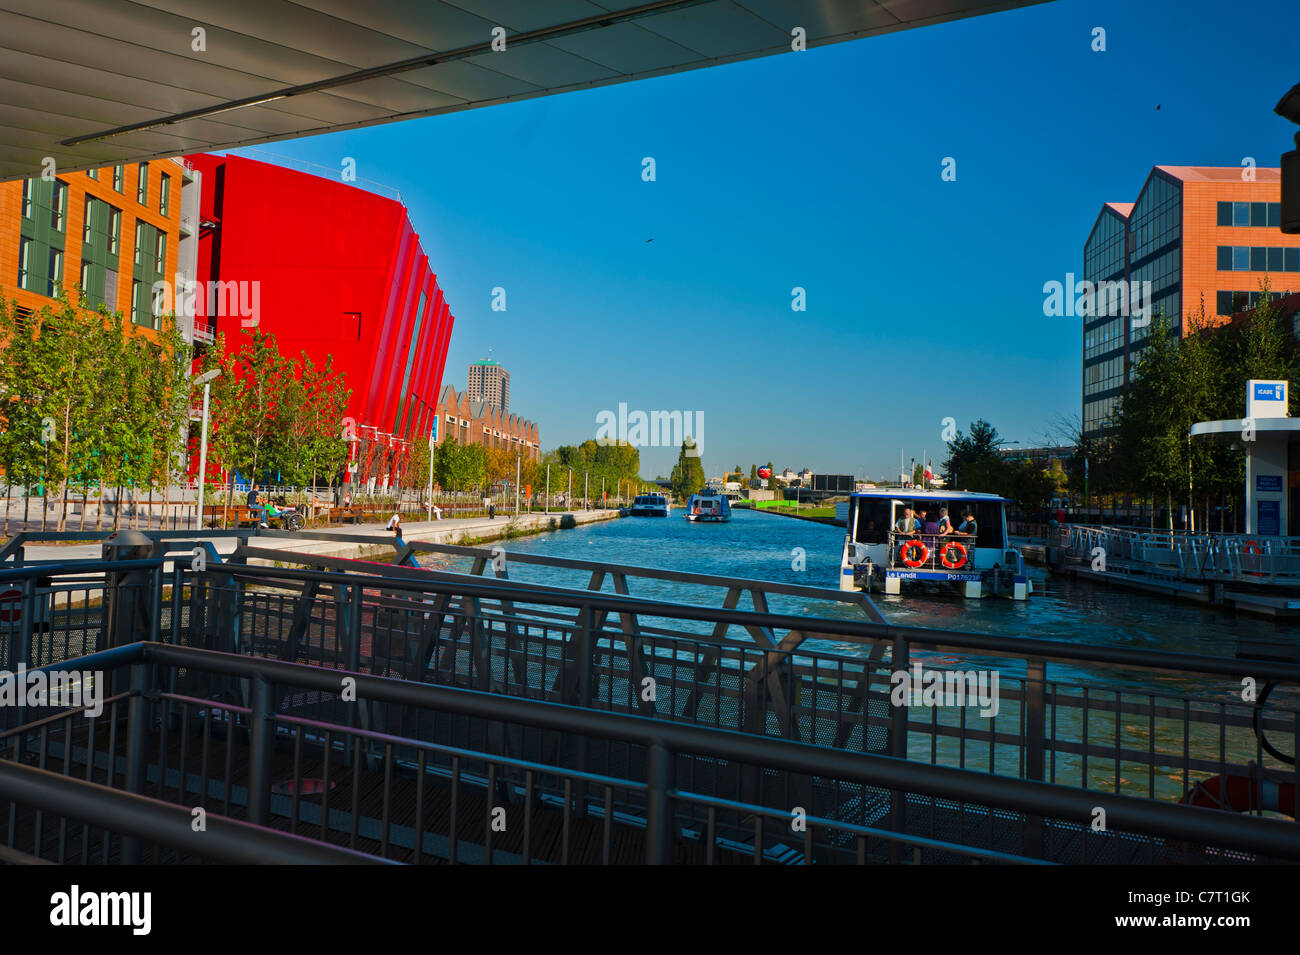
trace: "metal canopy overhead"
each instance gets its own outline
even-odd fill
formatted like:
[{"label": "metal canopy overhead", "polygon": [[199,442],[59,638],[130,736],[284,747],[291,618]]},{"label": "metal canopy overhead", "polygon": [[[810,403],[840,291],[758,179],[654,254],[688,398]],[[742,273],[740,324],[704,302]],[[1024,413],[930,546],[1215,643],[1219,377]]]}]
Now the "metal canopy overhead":
[{"label": "metal canopy overhead", "polygon": [[[365,0],[0,0],[0,180],[36,175],[50,156],[60,171],[247,145],[430,115],[693,69],[791,50],[792,29],[803,27],[810,47],[1049,1],[1045,0]],[[506,50],[493,51],[493,30],[505,30]]]}]

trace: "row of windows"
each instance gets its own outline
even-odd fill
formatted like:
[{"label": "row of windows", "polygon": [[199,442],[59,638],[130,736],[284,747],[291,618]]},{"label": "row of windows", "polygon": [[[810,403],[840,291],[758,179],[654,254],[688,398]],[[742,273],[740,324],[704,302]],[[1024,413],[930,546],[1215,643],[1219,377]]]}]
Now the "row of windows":
[{"label": "row of windows", "polygon": [[1217,269],[1221,271],[1300,272],[1300,248],[1225,246],[1217,246]]},{"label": "row of windows", "polygon": [[1281,213],[1281,202],[1239,202],[1219,201],[1217,205],[1217,225],[1237,227],[1280,227]]},{"label": "row of windows", "polygon": [[1122,384],[1124,359],[1120,355],[1090,366],[1086,366],[1084,370],[1084,392],[1085,396],[1098,393],[1109,389],[1118,387]]},{"label": "row of windows", "polygon": [[38,209],[48,211],[50,227],[59,233],[64,230],[67,210],[68,186],[60,180],[55,180],[53,184],[53,192],[50,205],[48,209],[36,200],[37,180],[28,179],[23,181],[22,208],[22,217],[35,222]]},{"label": "row of windows", "polygon": [[[60,249],[39,246],[27,237],[20,237],[18,272],[18,288],[50,297],[57,297],[62,291],[63,262],[64,254]],[[33,257],[41,247],[47,252],[46,270],[43,278],[37,277],[36,261]]]},{"label": "row of windows", "polygon": [[[1261,291],[1225,291],[1221,290],[1216,293],[1216,314],[1226,316],[1232,315],[1248,308],[1253,308],[1260,303]],[[1269,293],[1271,300],[1277,300],[1291,293],[1284,291],[1274,291]]]},{"label": "row of windows", "polygon": [[1110,351],[1121,346],[1123,342],[1123,328],[1125,323],[1131,321],[1128,316],[1120,316],[1098,327],[1086,330],[1084,338],[1084,356],[1085,360]]},{"label": "row of windows", "polygon": [[[61,180],[55,180],[53,207],[51,211],[51,225],[58,231],[63,231],[67,199],[67,185]],[[34,213],[33,199],[35,192],[36,179],[23,180],[22,216],[32,220]],[[141,163],[138,168],[137,187],[137,203],[147,206],[149,163]],[[169,216],[171,175],[162,172],[160,183],[160,198],[159,211],[164,217]],[[113,187],[119,194],[123,192],[124,166],[113,166]],[[87,176],[98,181],[98,170],[87,170]]]},{"label": "row of windows", "polygon": [[1094,432],[1109,425],[1112,417],[1118,409],[1118,397],[1110,397],[1084,404],[1084,412],[1083,429],[1085,433]]},{"label": "row of windows", "polygon": [[[18,288],[51,297],[58,297],[62,291],[63,263],[63,249],[49,248],[46,274],[43,281],[38,280],[33,269],[33,255],[40,247],[31,239],[20,236],[18,275]],[[165,270],[166,233],[151,228],[153,235],[152,247],[148,253],[155,273],[163,274]],[[120,245],[120,212],[112,209],[110,230],[108,234],[108,251],[117,255]],[[146,224],[137,220],[134,262],[137,266],[145,263]],[[115,285],[102,296],[90,295],[92,305],[113,303],[117,297]],[[94,263],[85,258],[82,265],[82,290],[89,290],[91,286],[89,270]],[[88,221],[84,242],[90,244],[93,236],[90,221],[90,209],[88,201]],[[115,277],[116,271],[109,270]],[[133,318],[136,311],[133,305]]]}]

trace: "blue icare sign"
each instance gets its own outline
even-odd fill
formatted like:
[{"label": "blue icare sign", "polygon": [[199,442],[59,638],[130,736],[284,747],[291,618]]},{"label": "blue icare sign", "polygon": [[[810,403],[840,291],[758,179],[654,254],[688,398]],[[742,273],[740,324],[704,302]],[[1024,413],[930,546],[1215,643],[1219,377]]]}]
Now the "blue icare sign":
[{"label": "blue icare sign", "polygon": [[1256,382],[1254,385],[1254,392],[1253,396],[1255,400],[1276,401],[1285,401],[1285,384],[1281,383],[1264,383]]}]

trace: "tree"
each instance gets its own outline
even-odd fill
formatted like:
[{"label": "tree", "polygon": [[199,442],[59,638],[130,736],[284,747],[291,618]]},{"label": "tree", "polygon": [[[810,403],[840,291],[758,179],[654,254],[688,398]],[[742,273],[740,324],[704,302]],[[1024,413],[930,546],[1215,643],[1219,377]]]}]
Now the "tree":
[{"label": "tree", "polygon": [[688,437],[681,445],[678,462],[674,467],[670,476],[671,489],[675,497],[684,501],[692,494],[704,486],[706,479],[701,459],[695,452],[694,441]]},{"label": "tree", "polygon": [[970,490],[983,490],[990,482],[999,483],[1003,475],[1000,465],[1002,460],[997,452],[1000,438],[996,429],[982,417],[971,424],[969,435],[959,430],[948,446],[948,457],[942,466],[949,485],[954,488],[960,487]]}]

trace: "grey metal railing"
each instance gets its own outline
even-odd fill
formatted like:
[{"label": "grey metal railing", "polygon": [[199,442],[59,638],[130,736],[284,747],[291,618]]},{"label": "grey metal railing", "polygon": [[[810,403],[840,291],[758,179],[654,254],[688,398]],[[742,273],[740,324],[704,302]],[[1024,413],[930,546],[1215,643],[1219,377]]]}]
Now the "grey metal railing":
[{"label": "grey metal railing", "polygon": [[[95,727],[82,711],[55,711],[0,734],[0,758],[43,765],[49,772],[103,774],[107,785],[187,807],[225,799],[220,814],[399,861],[718,861],[738,855],[765,862],[857,862],[904,858],[941,862],[973,857],[998,862],[1041,860],[1235,862],[1300,859],[1300,830],[1290,823],[1075,789],[622,714],[349,673],[358,700],[427,710],[478,729],[485,744],[502,734],[587,742],[630,757],[602,772],[579,769],[564,748],[533,760],[504,756],[492,745],[458,746],[292,715],[278,702],[284,692],[340,695],[340,672],[272,660],[155,644],[138,644],[62,664],[110,675],[129,668],[132,683]],[[250,707],[166,690],[178,670],[224,676],[252,687]],[[46,857],[55,846],[67,846],[69,831],[11,811],[0,827],[12,848],[33,837],[32,855]],[[151,838],[141,832],[136,850],[147,861]],[[58,814],[83,812],[81,805],[59,805]],[[1097,829],[1098,808],[1104,811],[1105,829]]]}]

